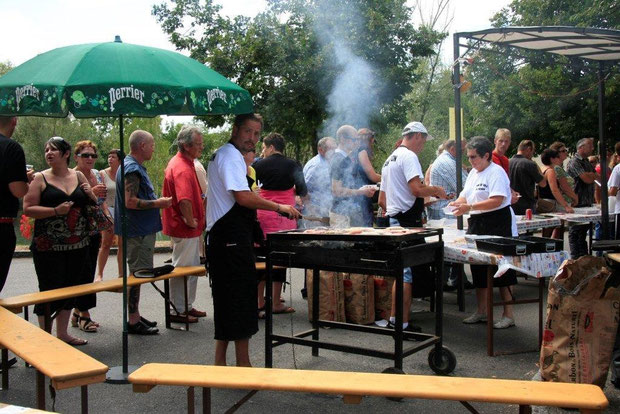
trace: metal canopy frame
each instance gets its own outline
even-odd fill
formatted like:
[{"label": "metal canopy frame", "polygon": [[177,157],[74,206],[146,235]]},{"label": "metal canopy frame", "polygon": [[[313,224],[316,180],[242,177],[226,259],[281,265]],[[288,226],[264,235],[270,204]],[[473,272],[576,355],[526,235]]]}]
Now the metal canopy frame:
[{"label": "metal canopy frame", "polygon": [[[460,89],[462,85],[460,79],[460,59],[472,50],[480,50],[483,44],[488,44],[510,48],[515,48],[542,53],[548,53],[569,58],[578,58],[598,62],[598,103],[599,125],[599,152],[601,161],[601,205],[603,238],[607,238],[609,234],[607,171],[608,170],[604,132],[604,64],[612,65],[620,61],[620,30],[560,26],[531,26],[529,27],[510,27],[494,28],[471,32],[458,32],[453,35],[454,54],[453,77],[455,116],[455,131],[457,159],[462,159],[461,138],[461,114]],[[462,164],[457,162],[457,193],[462,191]],[[475,44],[460,44],[461,39],[474,40]],[[463,229],[462,217],[458,217],[458,228]],[[467,49],[461,57],[460,47]],[[520,55],[519,58],[527,59]]]}]

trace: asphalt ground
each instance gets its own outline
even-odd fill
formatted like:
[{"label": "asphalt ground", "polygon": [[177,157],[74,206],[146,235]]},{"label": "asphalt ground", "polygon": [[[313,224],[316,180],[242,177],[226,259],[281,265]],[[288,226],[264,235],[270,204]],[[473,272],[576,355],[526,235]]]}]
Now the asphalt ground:
[{"label": "asphalt ground", "polygon": [[[146,318],[160,322],[160,335],[149,337],[129,335],[129,363],[135,365],[156,362],[199,364],[212,364],[214,356],[212,301],[207,278],[199,278],[196,308],[208,311],[208,316],[191,325],[189,332],[164,329],[163,298],[151,286],[143,284],[140,307],[141,312]],[[455,293],[444,293],[444,344],[455,353],[458,362],[452,376],[530,380],[538,371],[538,352],[491,357],[486,356],[486,325],[465,325],[460,321],[476,308],[474,291],[466,291],[466,312],[458,312]],[[259,392],[237,411],[243,413],[318,413],[333,412],[352,413],[367,412],[371,413],[416,412],[461,413],[467,410],[457,401],[405,400],[398,402],[376,397],[365,397],[359,405],[344,405],[340,396],[278,392]],[[89,408],[91,413],[182,413],[187,409],[185,388],[160,386],[144,394],[133,393],[130,385],[103,384],[89,385]],[[111,367],[122,364],[122,294],[101,292],[97,297],[98,305],[92,312],[92,318],[102,325],[97,333],[85,333],[76,328],[69,328],[72,335],[88,339],[89,343],[79,349]],[[313,357],[309,348],[287,344],[274,349],[274,366],[279,368],[379,372],[392,365],[390,361],[322,349],[319,357]],[[537,345],[537,304],[526,304],[515,307],[516,326],[502,331],[495,331],[495,350],[534,349]],[[309,329],[307,303],[301,297],[300,290],[303,284],[302,270],[295,269],[288,273],[293,285],[284,292],[285,300],[297,310],[294,314],[274,315],[275,332],[288,334]],[[0,391],[0,402],[29,407],[35,406],[35,370],[24,366],[21,360],[10,371],[10,389]],[[15,258],[1,297],[39,291],[32,258]],[[386,337],[336,329],[322,329],[321,339],[360,345],[385,350],[392,349],[391,341]],[[80,388],[57,391],[55,411],[65,413],[80,413]],[[212,395],[213,412],[224,412],[247,393],[241,390],[213,390]],[[434,375],[427,362],[428,350],[424,350],[404,359],[404,371],[409,374]],[[421,325],[424,332],[434,332],[434,314],[429,312],[429,301],[413,300],[414,322]],[[251,339],[251,359],[254,366],[264,366],[264,321],[260,321],[258,334]],[[518,411],[518,406],[472,403],[482,413],[513,413]],[[515,291],[517,299],[536,295],[536,281],[520,279]],[[609,412],[620,412],[620,392],[608,382],[604,390],[610,402]],[[113,255],[105,271],[105,278],[114,278],[115,258]],[[155,255],[155,265],[161,265],[170,255],[166,253]],[[541,409],[535,407],[535,412],[560,413],[562,409]],[[47,391],[47,409],[51,411],[52,401]],[[202,404],[200,394],[196,392],[197,409]],[[234,353],[229,350],[229,364],[234,364]],[[500,316],[501,309],[496,308],[496,318]]]}]

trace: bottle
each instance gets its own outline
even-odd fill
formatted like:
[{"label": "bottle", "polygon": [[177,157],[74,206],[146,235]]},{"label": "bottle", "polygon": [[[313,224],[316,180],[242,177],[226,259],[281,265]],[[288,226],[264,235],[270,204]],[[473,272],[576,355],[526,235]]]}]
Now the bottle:
[{"label": "bottle", "polygon": [[527,209],[525,213],[526,213],[526,220],[532,220],[533,216],[533,214],[532,209]]}]

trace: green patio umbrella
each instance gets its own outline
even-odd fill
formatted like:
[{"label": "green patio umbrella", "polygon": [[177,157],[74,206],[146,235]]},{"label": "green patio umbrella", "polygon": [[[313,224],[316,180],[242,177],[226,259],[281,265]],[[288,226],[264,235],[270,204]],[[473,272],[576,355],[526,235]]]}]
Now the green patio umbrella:
[{"label": "green patio umbrella", "polygon": [[[201,63],[178,53],[161,49],[124,43],[117,36],[114,42],[86,44],[63,47],[41,54],[17,67],[0,78],[0,116],[15,116],[65,117],[70,113],[77,118],[100,117],[118,117],[120,121],[120,148],[124,154],[123,117],[151,117],[159,115],[212,115],[249,113],[253,111],[253,102],[247,91]],[[111,382],[124,382],[128,373],[127,304],[127,269],[123,265],[123,365],[112,369],[108,377]],[[122,223],[122,235],[126,235],[126,218],[124,202],[124,193],[121,182],[120,210]],[[126,237],[123,237],[123,259],[126,260]],[[124,163],[121,163],[121,173],[124,177]]]},{"label": "green patio umbrella", "polygon": [[252,113],[253,105],[249,92],[195,60],[172,51],[124,43],[117,37],[116,42],[76,45],[59,48],[39,55],[15,68],[0,78],[0,115],[23,116],[66,117],[70,112],[77,118],[115,116],[199,115]]}]

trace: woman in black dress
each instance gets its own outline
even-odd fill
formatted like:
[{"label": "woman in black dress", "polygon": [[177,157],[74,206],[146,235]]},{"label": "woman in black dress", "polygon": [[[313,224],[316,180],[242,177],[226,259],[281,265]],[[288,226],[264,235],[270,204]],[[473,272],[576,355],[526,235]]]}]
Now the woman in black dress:
[{"label": "woman in black dress", "polygon": [[[92,282],[89,248],[88,228],[84,208],[89,203],[96,203],[97,199],[83,174],[68,168],[71,145],[60,137],[54,137],[47,141],[45,148],[45,158],[50,168],[36,175],[24,200],[24,211],[26,215],[35,219],[35,227],[31,249],[40,290],[43,291]],[[71,310],[74,305],[75,300],[60,300],[51,303],[51,313],[56,312],[56,330],[58,338],[72,345],[84,345],[88,341],[68,335],[67,328]],[[45,309],[43,305],[36,305],[34,311],[39,317],[39,325],[51,332],[51,326],[44,327],[44,315]]]}]

